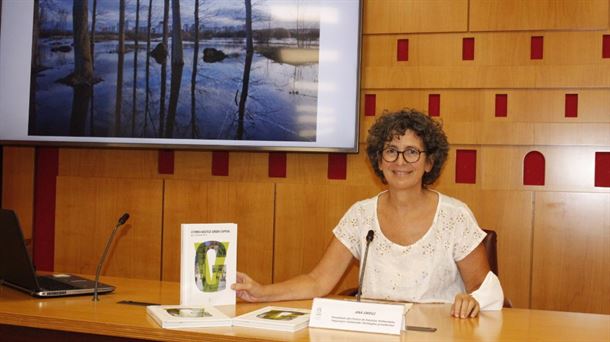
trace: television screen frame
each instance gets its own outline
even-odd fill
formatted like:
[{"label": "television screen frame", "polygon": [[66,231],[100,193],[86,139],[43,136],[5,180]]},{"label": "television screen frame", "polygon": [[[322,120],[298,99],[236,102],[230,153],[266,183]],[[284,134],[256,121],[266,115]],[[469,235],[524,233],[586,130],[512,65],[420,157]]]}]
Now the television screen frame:
[{"label": "television screen frame", "polygon": [[[1,11],[0,48],[0,145],[47,145],[62,146],[160,148],[220,150],[250,150],[271,151],[334,152],[357,153],[359,144],[360,88],[360,72],[362,28],[362,0],[313,0],[294,2],[281,1],[282,5],[294,4],[313,6],[317,4],[313,13],[317,13],[319,25],[319,46],[317,76],[314,83],[317,87],[315,106],[309,106],[306,110],[315,111],[314,120],[310,117],[304,121],[316,121],[309,127],[316,127],[312,137],[311,128],[308,135],[301,135],[302,130],[291,128],[294,138],[239,138],[229,137],[214,138],[134,137],[122,135],[94,136],[62,134],[30,134],[30,95],[30,79],[32,75],[32,41],[34,0],[4,0]],[[145,47],[140,46],[141,56],[138,66],[144,63]],[[125,62],[126,78],[134,69]],[[294,12],[295,8],[282,8],[283,13]],[[124,91],[125,97],[131,97],[131,91]],[[145,19],[146,10],[139,15]],[[67,110],[61,115],[70,116]],[[74,100],[71,95],[66,101]],[[264,0],[272,3],[278,0]],[[296,117],[297,108],[292,113]],[[70,11],[70,23],[73,16]],[[274,61],[269,63],[282,63]]]}]

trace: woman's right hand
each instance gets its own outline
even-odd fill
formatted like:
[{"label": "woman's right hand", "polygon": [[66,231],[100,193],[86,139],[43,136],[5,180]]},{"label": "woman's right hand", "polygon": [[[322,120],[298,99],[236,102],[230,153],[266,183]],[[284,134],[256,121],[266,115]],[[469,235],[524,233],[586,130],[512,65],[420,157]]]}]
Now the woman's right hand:
[{"label": "woman's right hand", "polygon": [[263,292],[263,286],[251,278],[246,274],[241,272],[237,272],[237,282],[231,285],[231,288],[236,291],[237,297],[243,300],[250,302],[260,302],[265,300],[262,298]]}]

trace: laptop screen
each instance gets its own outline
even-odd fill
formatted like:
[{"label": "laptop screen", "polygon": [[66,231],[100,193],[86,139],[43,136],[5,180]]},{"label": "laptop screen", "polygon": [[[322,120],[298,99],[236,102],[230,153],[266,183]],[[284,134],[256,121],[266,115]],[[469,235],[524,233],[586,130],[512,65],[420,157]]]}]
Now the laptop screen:
[{"label": "laptop screen", "polygon": [[38,286],[33,265],[27,250],[22,232],[16,215],[13,210],[0,209],[0,279],[7,282],[32,291],[38,290]]}]

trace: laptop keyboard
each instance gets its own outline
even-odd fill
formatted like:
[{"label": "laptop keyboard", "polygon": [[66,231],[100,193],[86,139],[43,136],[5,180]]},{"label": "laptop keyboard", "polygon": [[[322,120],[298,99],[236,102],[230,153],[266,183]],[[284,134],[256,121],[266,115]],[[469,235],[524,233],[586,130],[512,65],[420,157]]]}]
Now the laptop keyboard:
[{"label": "laptop keyboard", "polygon": [[78,287],[62,282],[56,280],[48,277],[37,277],[38,282],[41,288],[45,290],[61,290],[74,289]]}]

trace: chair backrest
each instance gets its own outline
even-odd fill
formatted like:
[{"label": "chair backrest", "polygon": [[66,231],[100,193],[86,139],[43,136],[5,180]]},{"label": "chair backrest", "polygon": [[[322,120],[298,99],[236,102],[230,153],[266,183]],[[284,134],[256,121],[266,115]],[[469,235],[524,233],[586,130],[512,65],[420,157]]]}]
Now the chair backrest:
[{"label": "chair backrest", "polygon": [[488,230],[484,229],[487,235],[482,242],[485,247],[487,254],[487,256],[491,271],[499,277],[498,267],[497,256],[497,236],[496,232],[492,230]]},{"label": "chair backrest", "polygon": [[[490,269],[496,276],[499,276],[498,268],[497,253],[497,233],[492,230],[488,230],[484,229],[487,235],[483,240],[482,243],[485,247]],[[508,298],[505,297],[503,306],[507,308],[512,308],[512,301]]]}]

